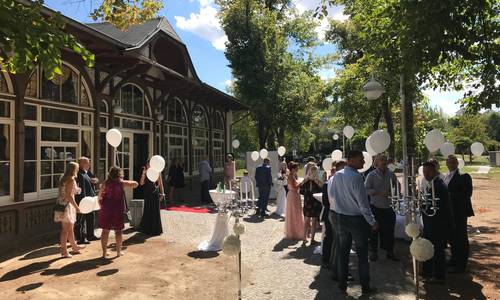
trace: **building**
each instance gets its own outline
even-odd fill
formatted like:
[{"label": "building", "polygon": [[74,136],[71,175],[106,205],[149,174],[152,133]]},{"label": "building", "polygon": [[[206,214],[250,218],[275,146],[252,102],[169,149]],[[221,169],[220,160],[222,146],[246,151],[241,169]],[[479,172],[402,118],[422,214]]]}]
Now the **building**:
[{"label": "building", "polygon": [[[203,158],[209,158],[216,172],[222,172],[224,154],[230,150],[232,112],[247,108],[234,98],[202,82],[197,76],[186,47],[165,18],[153,19],[141,25],[132,26],[125,33],[106,23],[83,24],[67,18],[66,30],[76,36],[95,56],[95,68],[88,68],[77,54],[67,49],[63,49],[63,75],[49,81],[38,66],[31,74],[10,74],[0,71],[0,241],[45,231],[53,227],[53,205],[57,192],[58,181],[68,162],[84,155],[91,159],[94,172],[102,179],[115,159],[123,167],[126,178],[137,180],[142,166],[152,155],[161,154],[167,161],[167,168],[171,160],[178,157],[184,161],[188,189],[197,190],[197,165]],[[116,152],[106,143],[105,134],[109,128],[117,128],[123,133],[123,140]],[[46,8],[45,13],[49,14],[54,12]],[[135,195],[128,194],[128,200]]]}]

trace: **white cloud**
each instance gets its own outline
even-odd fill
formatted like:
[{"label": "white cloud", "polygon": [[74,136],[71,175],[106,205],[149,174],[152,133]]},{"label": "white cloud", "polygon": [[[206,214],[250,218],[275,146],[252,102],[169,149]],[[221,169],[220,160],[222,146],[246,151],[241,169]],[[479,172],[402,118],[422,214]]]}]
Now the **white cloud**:
[{"label": "white cloud", "polygon": [[[329,21],[331,19],[340,21],[344,21],[348,19],[348,16],[343,14],[343,6],[329,6],[327,9],[328,17],[321,20],[319,26],[314,30],[317,32],[318,36],[321,40],[324,40],[326,30],[328,29]],[[294,2],[295,6],[300,13],[310,10],[315,11],[317,7],[321,5],[322,0],[295,0]]]},{"label": "white cloud", "polygon": [[191,13],[188,18],[181,16],[175,16],[176,25],[179,29],[191,32],[200,37],[211,42],[212,46],[218,50],[225,51],[225,42],[227,41],[227,37],[221,27],[217,14],[217,10],[212,0],[198,0],[200,4],[200,9],[198,13]]},{"label": "white cloud", "polygon": [[326,69],[320,69],[318,73],[321,79],[324,80],[328,80],[334,78],[336,75],[336,69],[332,68],[327,68],[329,69],[324,68]]},{"label": "white cloud", "polygon": [[232,87],[234,83],[234,80],[233,79],[229,79],[224,81],[224,85],[227,87]]}]

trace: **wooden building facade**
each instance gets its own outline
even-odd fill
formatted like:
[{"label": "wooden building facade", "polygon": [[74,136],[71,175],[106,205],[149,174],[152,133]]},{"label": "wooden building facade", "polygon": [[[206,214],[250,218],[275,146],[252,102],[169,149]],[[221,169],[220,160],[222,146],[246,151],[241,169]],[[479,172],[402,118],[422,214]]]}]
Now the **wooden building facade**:
[{"label": "wooden building facade", "polygon": [[198,162],[208,157],[216,172],[222,172],[224,155],[230,151],[232,112],[248,108],[236,99],[202,82],[197,76],[186,47],[165,18],[157,18],[123,32],[106,23],[82,24],[67,18],[66,30],[76,36],[96,57],[95,68],[87,68],[78,55],[67,49],[63,49],[63,75],[48,81],[42,69],[38,67],[30,74],[11,74],[0,71],[0,242],[46,231],[54,226],[52,209],[59,179],[69,161],[85,155],[91,159],[93,172],[102,180],[115,158],[114,150],[106,143],[105,134],[109,128],[118,128],[124,137],[118,149],[118,162],[123,167],[126,179],[138,179],[141,167],[151,155],[160,154],[166,159],[168,167],[173,159],[180,158],[184,163],[188,189],[197,189]]}]

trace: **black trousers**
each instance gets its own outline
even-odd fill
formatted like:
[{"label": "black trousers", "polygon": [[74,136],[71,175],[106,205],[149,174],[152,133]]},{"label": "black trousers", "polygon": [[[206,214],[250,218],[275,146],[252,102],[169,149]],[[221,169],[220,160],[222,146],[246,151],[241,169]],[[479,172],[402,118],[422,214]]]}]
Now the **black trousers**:
[{"label": "black trousers", "polygon": [[266,186],[262,187],[258,187],[259,193],[259,195],[257,205],[258,209],[257,213],[262,216],[266,214],[269,198],[271,187],[272,186]]},{"label": "black trousers", "polygon": [[206,204],[210,203],[211,201],[209,190],[210,180],[206,180],[201,182],[201,203]]},{"label": "black trousers", "polygon": [[395,213],[392,208],[384,209],[378,208],[372,205],[371,208],[372,212],[376,220],[379,225],[379,229],[376,231],[372,231],[370,237],[370,249],[373,253],[378,251],[380,241],[380,248],[386,250],[388,254],[392,254],[394,247],[394,229],[395,225],[396,217]]},{"label": "black trousers", "polygon": [[451,234],[450,240],[451,252],[451,262],[457,269],[461,270],[465,270],[468,261],[469,253],[469,243],[467,229],[467,216],[455,216],[455,230]]},{"label": "black trousers", "polygon": [[331,256],[331,266],[332,272],[333,277],[338,277],[339,271],[339,257],[340,251],[339,253],[340,247],[339,232],[338,215],[337,213],[331,210],[330,209],[329,220],[330,222],[332,227]]},{"label": "black trousers", "polygon": [[86,239],[95,237],[94,233],[95,223],[95,212],[89,212],[91,213],[83,214],[77,214],[77,219],[74,227],[75,237],[76,241],[82,241]]},{"label": "black trousers", "polygon": [[438,279],[445,279],[446,275],[446,261],[445,254],[446,238],[433,238],[427,237],[424,233],[424,238],[429,239],[434,246],[434,257],[428,260],[423,263],[423,271],[424,275],[429,276],[433,276]]},{"label": "black trousers", "polygon": [[325,217],[324,216],[323,220],[325,227],[325,233],[322,244],[322,260],[323,264],[331,264],[332,248],[333,234],[332,229],[332,225],[329,217],[330,211],[329,209],[326,211],[322,213],[327,214],[329,215]]}]

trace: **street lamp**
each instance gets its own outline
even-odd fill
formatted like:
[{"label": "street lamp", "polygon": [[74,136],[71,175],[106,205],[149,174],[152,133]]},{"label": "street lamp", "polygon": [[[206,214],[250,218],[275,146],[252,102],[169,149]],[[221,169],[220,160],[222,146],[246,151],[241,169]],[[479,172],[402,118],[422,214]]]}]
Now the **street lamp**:
[{"label": "street lamp", "polygon": [[363,93],[366,98],[370,100],[375,100],[379,98],[385,91],[384,87],[378,82],[373,78],[372,77],[363,87]]}]

